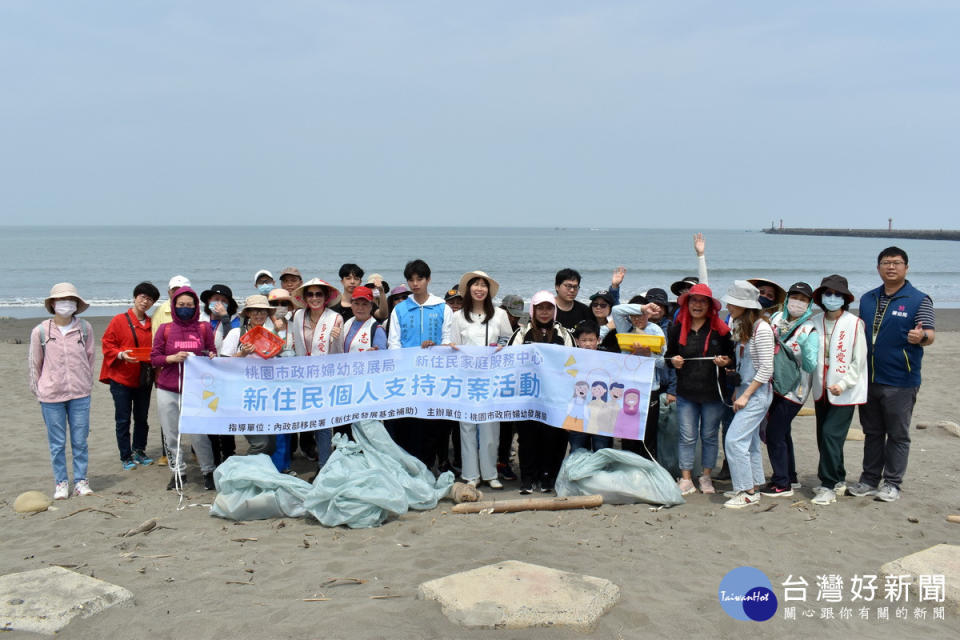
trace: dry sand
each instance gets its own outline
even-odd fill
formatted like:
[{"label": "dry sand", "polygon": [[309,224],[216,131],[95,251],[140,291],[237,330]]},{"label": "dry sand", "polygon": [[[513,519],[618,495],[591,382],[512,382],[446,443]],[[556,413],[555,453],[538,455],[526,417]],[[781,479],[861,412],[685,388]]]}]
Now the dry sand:
[{"label": "dry sand", "polygon": [[[410,513],[372,530],[327,529],[311,521],[293,520],[235,523],[210,517],[206,506],[215,494],[199,489],[197,467],[191,467],[185,502],[194,505],[177,512],[177,495],[164,490],[169,471],[156,465],[130,472],[121,471],[115,443],[112,401],[106,385],[95,383],[91,419],[89,479],[97,495],[55,503],[57,510],[24,517],[12,511],[15,496],[31,488],[53,492],[48,450],[40,410],[28,390],[25,343],[34,320],[1,320],[0,325],[0,371],[5,409],[1,419],[8,446],[3,455],[0,501],[0,574],[59,564],[131,589],[136,597],[136,608],[119,608],[70,624],[61,637],[100,639],[105,633],[166,638],[581,638],[586,634],[558,629],[499,631],[462,629],[446,621],[437,604],[413,599],[419,582],[513,558],[609,579],[622,588],[623,600],[603,617],[590,637],[820,637],[830,632],[852,637],[958,637],[960,611],[946,609],[946,620],[926,621],[907,620],[882,623],[858,620],[819,620],[821,603],[816,603],[816,575],[838,574],[848,582],[854,575],[877,573],[884,562],[941,543],[960,543],[960,526],[944,521],[948,513],[960,513],[960,439],[937,427],[912,431],[911,459],[901,501],[890,504],[848,497],[826,508],[809,504],[809,487],[816,484],[817,456],[813,417],[797,418],[794,433],[802,489],[791,499],[763,499],[758,510],[733,511],[722,508],[723,497],[695,495],[684,506],[652,513],[647,505],[611,506],[580,512],[535,512],[485,516],[452,514],[446,501],[433,511]],[[729,570],[747,564],[766,572],[778,593],[788,574],[804,576],[811,585],[806,607],[816,612],[815,618],[784,621],[782,608],[772,620],[762,624],[735,621],[724,614],[717,601],[718,583]],[[940,313],[937,343],[929,348],[914,424],[959,419],[956,366],[960,347],[956,313]],[[863,442],[847,441],[848,481],[858,479]],[[126,539],[117,536],[151,517],[167,528]],[[159,427],[153,410],[148,452],[159,458]],[[332,577],[356,577],[365,583],[328,587],[322,584]],[[311,463],[297,457],[294,468],[305,472]],[[497,496],[517,497],[516,483]],[[106,319],[92,319],[101,333]],[[845,592],[843,605],[856,607]]]}]

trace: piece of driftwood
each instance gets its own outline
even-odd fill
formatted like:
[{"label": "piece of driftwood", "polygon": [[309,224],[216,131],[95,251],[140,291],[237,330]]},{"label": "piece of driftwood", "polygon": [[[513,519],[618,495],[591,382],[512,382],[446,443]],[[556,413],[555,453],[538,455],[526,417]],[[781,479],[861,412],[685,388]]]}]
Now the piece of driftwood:
[{"label": "piece of driftwood", "polygon": [[946,516],[946,519],[948,522],[960,524],[960,515],[952,515],[954,514]]},{"label": "piece of driftwood", "polygon": [[477,513],[484,511],[495,513],[507,513],[530,510],[560,510],[598,507],[604,503],[601,495],[557,497],[545,498],[534,498],[466,503],[457,504],[452,507],[453,513]]},{"label": "piece of driftwood", "polygon": [[130,537],[142,533],[146,534],[148,532],[154,529],[158,526],[156,519],[149,519],[137,527],[121,534],[121,537]]}]

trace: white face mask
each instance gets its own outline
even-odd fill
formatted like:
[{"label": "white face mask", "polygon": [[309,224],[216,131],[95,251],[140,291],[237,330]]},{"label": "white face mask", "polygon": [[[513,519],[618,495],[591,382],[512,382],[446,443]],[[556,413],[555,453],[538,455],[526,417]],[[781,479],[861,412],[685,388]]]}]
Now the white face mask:
[{"label": "white face mask", "polygon": [[68,299],[63,299],[54,301],[54,310],[56,315],[64,317],[70,317],[77,311],[77,305],[76,301]]},{"label": "white face mask", "polygon": [[798,318],[806,312],[808,308],[808,303],[799,300],[791,299],[787,301],[787,310],[791,318]]},{"label": "white face mask", "polygon": [[829,311],[835,311],[841,309],[845,301],[845,300],[842,296],[830,294],[822,295],[821,301],[824,307]]}]

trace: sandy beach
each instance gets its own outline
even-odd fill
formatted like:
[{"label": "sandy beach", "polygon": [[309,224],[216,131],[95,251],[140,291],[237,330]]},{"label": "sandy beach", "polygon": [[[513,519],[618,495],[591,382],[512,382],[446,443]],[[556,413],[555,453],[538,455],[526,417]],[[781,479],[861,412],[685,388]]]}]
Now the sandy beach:
[{"label": "sandy beach", "polygon": [[[71,623],[60,635],[65,638],[97,639],[111,633],[156,638],[535,638],[580,638],[588,635],[567,629],[471,630],[451,624],[436,603],[414,599],[420,582],[496,562],[515,559],[609,579],[622,588],[622,601],[601,619],[589,637],[821,637],[828,632],[850,637],[958,637],[960,612],[947,607],[944,620],[933,620],[933,603],[909,602],[909,620],[897,620],[890,602],[890,622],[877,622],[872,602],[868,621],[859,619],[859,603],[851,603],[848,587],[840,606],[854,607],[853,619],[820,619],[823,602],[816,602],[817,575],[837,574],[848,584],[855,575],[879,574],[881,564],[940,543],[960,544],[960,525],[946,522],[945,515],[960,512],[960,439],[934,425],[941,420],[960,421],[956,366],[960,353],[960,310],[939,311],[936,343],[927,349],[921,389],[914,416],[910,462],[901,500],[890,504],[850,496],[823,508],[809,503],[816,477],[817,452],[813,417],[798,417],[793,429],[801,488],[792,498],[763,499],[758,509],[735,511],[722,508],[723,496],[692,495],[686,505],[654,512],[648,505],[606,506],[594,510],[486,515],[454,515],[448,500],[432,511],[409,513],[374,529],[325,528],[312,521],[291,519],[236,523],[211,517],[207,508],[215,493],[201,491],[198,471],[191,465],[182,511],[175,493],[164,490],[170,472],[159,464],[129,472],[121,469],[114,436],[113,405],[107,386],[95,382],[92,401],[89,478],[96,495],[56,502],[56,509],[30,516],[14,513],[12,503],[23,490],[53,491],[48,449],[39,407],[29,391],[26,366],[28,333],[37,320],[0,320],[0,371],[5,409],[0,419],[8,444],[0,471],[0,567],[5,574],[58,564],[127,588],[135,594],[137,604]],[[718,605],[717,588],[725,573],[745,564],[764,571],[779,594],[788,575],[804,577],[811,586],[805,603],[792,603],[816,615],[787,621],[782,609],[767,623],[748,623],[730,619]],[[845,450],[848,482],[858,479],[863,443],[848,439]],[[118,535],[153,517],[165,528],[126,539]],[[160,428],[153,407],[148,454],[160,457]],[[337,577],[360,578],[364,583],[325,588],[324,581]],[[307,473],[312,463],[295,457],[294,469]],[[495,497],[519,497],[517,482]],[[99,337],[108,318],[90,318]],[[926,605],[926,620],[915,620],[914,608]]]}]

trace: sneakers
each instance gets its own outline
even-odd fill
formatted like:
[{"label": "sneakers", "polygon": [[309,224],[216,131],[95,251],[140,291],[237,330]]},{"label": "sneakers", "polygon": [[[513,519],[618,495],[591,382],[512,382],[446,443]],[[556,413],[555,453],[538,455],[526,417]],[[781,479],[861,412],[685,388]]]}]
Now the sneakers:
[{"label": "sneakers", "polygon": [[690,495],[691,494],[696,493],[696,489],[691,479],[681,478],[677,483],[677,487],[681,493],[682,496]]},{"label": "sneakers", "polygon": [[168,458],[166,455],[162,455],[160,459],[158,460],[158,464],[162,466],[167,466],[168,464]]},{"label": "sneakers", "polygon": [[780,487],[772,483],[770,483],[761,490],[761,495],[769,497],[786,497],[793,496],[794,492],[792,486],[784,487]]},{"label": "sneakers", "polygon": [[502,490],[504,487],[502,483],[496,478],[491,480],[487,483],[491,489],[498,490]]},{"label": "sneakers", "polygon": [[898,500],[900,497],[900,491],[898,487],[885,483],[875,492],[875,500],[887,502],[892,502]]},{"label": "sneakers", "polygon": [[758,504],[760,500],[760,494],[758,493],[750,494],[744,491],[743,491],[726,501],[723,506],[728,508],[739,509]]},{"label": "sneakers", "polygon": [[833,489],[829,489],[825,487],[819,487],[820,491],[819,490],[811,501],[814,504],[820,505],[822,506],[836,503],[837,499],[837,494]]},{"label": "sneakers", "polygon": [[542,484],[540,490],[541,493],[551,493],[554,491],[554,487],[552,485]]},{"label": "sneakers", "polygon": [[129,471],[137,469],[137,464],[132,457],[127,459],[122,461],[122,467],[125,471]]},{"label": "sneakers", "polygon": [[522,486],[519,492],[522,495],[529,495],[533,493],[533,489],[532,485],[526,485]]},{"label": "sneakers", "polygon": [[869,496],[876,496],[878,492],[877,488],[862,482],[856,482],[847,486],[847,491],[850,495],[858,497]]},{"label": "sneakers", "polygon": [[791,482],[790,487],[791,485],[791,489],[796,490],[802,489],[803,485],[799,482]]},{"label": "sneakers", "polygon": [[84,496],[91,495],[93,492],[89,485],[88,481],[84,479],[75,481],[74,494],[76,496]]},{"label": "sneakers", "polygon": [[712,483],[711,477],[708,475],[704,475],[699,477],[698,482],[700,490],[704,494],[715,494],[716,491]]},{"label": "sneakers", "polygon": [[216,490],[216,486],[214,480],[212,472],[203,474],[203,485],[205,490]]},{"label": "sneakers", "polygon": [[833,490],[838,497],[841,497],[845,495],[847,491],[847,486],[845,482],[841,480],[841,482],[836,483]]},{"label": "sneakers", "polygon": [[63,481],[56,484],[54,494],[54,500],[63,500],[69,498],[69,485],[67,481]]},{"label": "sneakers", "polygon": [[138,464],[143,466],[147,466],[152,464],[154,460],[147,456],[143,450],[135,450],[133,454],[133,460]]}]

